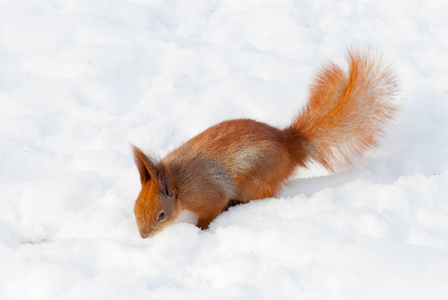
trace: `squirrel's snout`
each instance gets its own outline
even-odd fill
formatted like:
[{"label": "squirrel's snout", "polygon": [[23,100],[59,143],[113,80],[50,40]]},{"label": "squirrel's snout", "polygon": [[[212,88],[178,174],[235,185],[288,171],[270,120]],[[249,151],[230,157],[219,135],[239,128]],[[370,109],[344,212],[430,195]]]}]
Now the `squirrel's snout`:
[{"label": "squirrel's snout", "polygon": [[151,237],[156,234],[156,230],[154,229],[150,229],[148,230],[143,230],[139,231],[141,237],[144,239]]},{"label": "squirrel's snout", "polygon": [[140,236],[144,239],[148,238],[149,236],[149,234],[145,232],[140,232]]}]

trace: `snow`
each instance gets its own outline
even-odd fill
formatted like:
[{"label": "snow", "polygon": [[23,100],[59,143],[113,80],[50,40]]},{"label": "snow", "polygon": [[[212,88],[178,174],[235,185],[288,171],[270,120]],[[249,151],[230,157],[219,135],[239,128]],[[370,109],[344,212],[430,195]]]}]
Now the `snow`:
[{"label": "snow", "polygon": [[[448,38],[448,5],[445,0],[408,1],[290,0],[239,1],[225,0],[170,1],[152,0],[1,0],[0,11],[0,299],[445,299],[448,294]],[[133,215],[133,205],[141,186],[129,147],[131,143],[160,158],[205,128],[227,119],[248,117],[280,127],[287,125],[306,100],[308,87],[316,68],[332,57],[342,63],[347,46],[369,47],[383,54],[397,72],[403,99],[396,124],[382,144],[355,167],[332,176],[315,167],[300,172],[275,199],[265,199],[230,208],[203,231],[188,223],[177,223],[151,239],[140,239]]]}]

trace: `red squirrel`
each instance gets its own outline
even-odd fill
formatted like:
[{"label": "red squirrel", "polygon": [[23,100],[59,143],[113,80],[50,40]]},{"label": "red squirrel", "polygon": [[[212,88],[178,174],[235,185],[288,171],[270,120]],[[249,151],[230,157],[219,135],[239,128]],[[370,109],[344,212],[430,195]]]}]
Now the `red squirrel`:
[{"label": "red squirrel", "polygon": [[362,156],[365,151],[376,146],[380,137],[384,135],[397,110],[396,97],[397,89],[394,76],[387,67],[383,66],[379,58],[366,51],[349,50],[347,55],[349,66],[347,72],[335,63],[330,63],[321,68],[311,86],[309,101],[290,125],[282,129],[249,119],[240,119],[225,121],[209,128],[186,142],[159,161],[145,155],[139,148],[132,145],[136,164],[140,175],[142,188],[136,201],[134,211],[139,231],[142,238],[150,237],[161,231],[178,217],[182,211],[188,211],[197,216],[197,226],[204,230],[219,214],[235,203],[245,203],[252,200],[273,197],[298,167],[306,167],[310,161],[318,162],[331,172],[345,165],[350,165]]}]

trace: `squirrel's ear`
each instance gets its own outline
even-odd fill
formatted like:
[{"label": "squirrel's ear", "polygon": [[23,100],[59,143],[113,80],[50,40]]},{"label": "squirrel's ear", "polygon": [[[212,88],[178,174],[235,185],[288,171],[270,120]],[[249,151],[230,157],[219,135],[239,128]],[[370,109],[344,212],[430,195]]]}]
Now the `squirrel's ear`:
[{"label": "squirrel's ear", "polygon": [[151,180],[157,180],[156,176],[155,165],[153,161],[147,156],[137,147],[133,145],[131,145],[134,155],[135,162],[139,172],[142,185],[147,182]]},{"label": "squirrel's ear", "polygon": [[175,193],[176,189],[175,190],[175,185],[170,174],[165,170],[163,171],[161,171],[159,175],[159,182],[166,196],[172,197]]}]

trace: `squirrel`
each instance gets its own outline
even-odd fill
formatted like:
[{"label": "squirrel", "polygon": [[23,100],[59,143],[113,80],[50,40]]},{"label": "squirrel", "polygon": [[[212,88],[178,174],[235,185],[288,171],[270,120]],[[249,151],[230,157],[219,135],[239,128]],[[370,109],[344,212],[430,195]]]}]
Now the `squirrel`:
[{"label": "squirrel", "polygon": [[383,65],[380,58],[368,51],[348,49],[347,53],[348,71],[331,61],[319,70],[311,86],[308,102],[288,127],[281,129],[250,119],[237,119],[222,122],[205,130],[165,156],[162,160],[158,161],[144,154],[142,150],[132,145],[135,162],[139,172],[142,187],[135,204],[134,211],[139,232],[142,238],[152,237],[174,222],[181,213],[187,211],[197,216],[197,226],[202,229],[207,229],[210,223],[222,212],[237,203],[244,203],[258,199],[274,197],[281,187],[291,176],[298,167],[307,167],[311,161],[317,162],[333,173],[342,166],[350,166],[368,150],[378,145],[378,141],[386,132],[397,111],[396,95],[397,91],[396,80],[389,67]]}]

